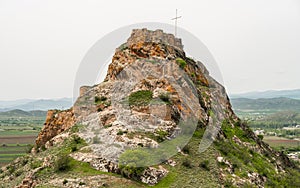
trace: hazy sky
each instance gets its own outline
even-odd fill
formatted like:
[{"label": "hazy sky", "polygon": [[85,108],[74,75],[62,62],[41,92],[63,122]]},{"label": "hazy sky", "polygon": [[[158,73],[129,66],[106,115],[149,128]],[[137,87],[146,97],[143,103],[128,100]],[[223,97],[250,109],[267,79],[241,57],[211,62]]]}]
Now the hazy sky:
[{"label": "hazy sky", "polygon": [[300,0],[195,0],[149,0],[143,1],[139,0],[117,1],[113,0],[105,1],[97,0],[93,1],[85,0],[80,1],[72,0],[35,0],[0,0],[0,100],[8,100],[24,98],[49,98],[72,97],[74,80],[78,66],[86,53],[93,44],[106,34],[123,26],[140,22],[160,22],[172,24],[171,18],[175,16],[175,9],[179,8],[179,13],[183,18],[179,20],[178,25],[196,35],[208,48],[215,58],[222,73],[225,86],[229,93],[237,93],[256,90],[283,89],[291,89],[300,88],[299,72],[300,68]]}]

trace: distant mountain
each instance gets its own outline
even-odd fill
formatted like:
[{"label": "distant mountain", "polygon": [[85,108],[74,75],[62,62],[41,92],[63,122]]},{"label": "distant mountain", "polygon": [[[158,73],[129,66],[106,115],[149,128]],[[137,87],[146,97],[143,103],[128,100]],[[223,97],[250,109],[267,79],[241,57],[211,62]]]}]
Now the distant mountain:
[{"label": "distant mountain", "polygon": [[272,98],[258,99],[238,98],[232,98],[231,101],[233,107],[236,112],[241,111],[274,111],[272,112],[281,111],[295,111],[300,112],[300,100],[281,97],[279,98]]},{"label": "distant mountain", "polygon": [[297,90],[272,90],[260,92],[251,92],[239,94],[232,94],[231,93],[230,98],[248,98],[252,99],[265,98],[277,98],[282,97],[296,99],[300,99],[300,89],[295,89]]},{"label": "distant mountain", "polygon": [[3,108],[11,108],[11,107],[24,104],[35,101],[36,100],[30,99],[20,99],[20,100],[4,101],[0,101],[0,109]]},{"label": "distant mountain", "polygon": [[13,110],[4,112],[0,112],[0,116],[17,117],[27,117],[31,116],[40,117],[45,117],[47,113],[47,111],[36,110],[34,111],[25,111],[17,109],[15,110]]},{"label": "distant mountain", "polygon": [[60,99],[46,99],[32,100],[28,99],[12,101],[0,101],[1,109],[0,107],[0,112],[4,112],[13,110],[17,109],[25,111],[33,111],[37,110],[46,111],[50,109],[67,109],[71,107],[72,105],[72,99],[70,98],[64,98]]}]

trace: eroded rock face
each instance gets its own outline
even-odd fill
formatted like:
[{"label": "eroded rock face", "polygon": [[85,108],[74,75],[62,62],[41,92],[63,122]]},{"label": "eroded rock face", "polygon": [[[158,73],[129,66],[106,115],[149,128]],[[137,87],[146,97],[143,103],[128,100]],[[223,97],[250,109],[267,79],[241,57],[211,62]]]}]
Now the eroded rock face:
[{"label": "eroded rock face", "polygon": [[63,111],[55,110],[49,110],[47,114],[46,120],[43,128],[39,134],[36,140],[36,144],[37,146],[41,146],[45,145],[47,141],[48,141],[57,135],[61,133],[69,128],[74,125],[75,121],[75,118],[72,107],[71,109]]},{"label": "eroded rock face", "polygon": [[[105,82],[92,86],[83,86],[80,90],[80,95],[72,109],[65,111],[49,111],[44,128],[40,133],[36,141],[38,147],[47,144],[47,148],[66,137],[58,135],[75,124],[80,124],[85,127],[78,133],[90,146],[92,153],[72,156],[77,160],[88,162],[95,168],[102,171],[119,173],[118,159],[123,152],[129,148],[133,149],[141,147],[152,148],[157,148],[162,141],[175,138],[183,131],[179,126],[181,119],[198,119],[204,127],[210,123],[209,110],[215,108],[217,113],[215,115],[220,119],[232,117],[236,118],[232,110],[224,88],[211,77],[203,64],[185,56],[181,40],[160,30],[152,31],[145,29],[138,29],[133,31],[127,42],[121,45],[116,51],[109,66]],[[168,173],[164,169],[148,168],[141,177],[141,181],[150,184],[155,184]],[[130,102],[130,95],[140,91],[146,91],[152,93],[149,103],[140,105]]]},{"label": "eroded rock face", "polygon": [[[185,130],[179,126],[182,119],[197,119],[196,127],[211,127],[211,133],[205,136],[220,139],[225,137],[221,129],[222,121],[226,119],[231,120],[232,128],[238,119],[232,110],[230,102],[223,86],[213,79],[203,64],[185,56],[181,40],[176,38],[171,34],[165,34],[161,30],[151,31],[144,29],[133,30],[129,39],[116,50],[109,68],[104,82],[93,86],[83,86],[80,90],[80,95],[73,107],[69,110],[64,111],[50,110],[47,115],[45,126],[35,142],[40,147],[46,144],[46,148],[61,142],[69,135],[63,132],[76,124],[83,126],[77,134],[86,141],[91,152],[86,153],[80,152],[74,153],[70,156],[79,161],[87,162],[95,169],[107,172],[120,173],[121,169],[118,164],[120,156],[129,149],[144,148],[159,148],[160,143],[166,140],[172,140]],[[271,149],[250,132],[248,137],[252,137],[258,145],[252,146],[243,142],[236,137],[232,138],[235,143],[256,151],[262,154],[266,151],[278,156],[278,169],[283,170],[282,165],[290,165],[288,159],[278,153],[272,153]],[[143,182],[153,186],[169,172],[161,166],[159,168],[147,167],[139,178]],[[266,180],[262,177],[253,173],[249,175],[250,183],[262,186]],[[234,175],[233,168],[231,162],[220,157],[216,161],[223,162],[228,166],[224,172]],[[236,179],[236,185],[243,185],[244,179]],[[176,165],[175,161],[167,162],[172,166]],[[176,150],[181,151],[181,146],[177,146]],[[193,131],[195,127],[188,127]]]}]

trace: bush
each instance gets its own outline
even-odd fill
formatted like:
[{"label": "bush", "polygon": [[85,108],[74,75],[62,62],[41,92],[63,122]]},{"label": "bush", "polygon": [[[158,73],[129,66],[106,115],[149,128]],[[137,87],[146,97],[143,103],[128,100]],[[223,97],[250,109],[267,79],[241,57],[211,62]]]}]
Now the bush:
[{"label": "bush", "polygon": [[262,135],[257,135],[259,139],[263,140],[264,136]]},{"label": "bush", "polygon": [[30,164],[30,168],[32,169],[35,169],[41,166],[42,166],[42,162],[38,160],[34,161],[33,160]]},{"label": "bush", "polygon": [[176,61],[178,65],[179,63],[180,68],[184,69],[185,68],[187,64],[186,61],[181,58],[177,58]]},{"label": "bush", "polygon": [[210,170],[209,165],[209,161],[207,160],[202,161],[199,165],[200,167],[208,171]]},{"label": "bush", "polygon": [[32,150],[34,146],[35,145],[29,144],[26,146],[26,151],[25,149],[26,153],[31,153]]},{"label": "bush", "polygon": [[77,146],[76,145],[72,145],[71,148],[71,152],[73,152],[77,151]]},{"label": "bush", "polygon": [[182,149],[183,152],[187,154],[191,153],[190,152],[190,147],[187,145],[185,145]]},{"label": "bush", "polygon": [[193,166],[190,160],[186,159],[185,159],[182,164],[184,166],[188,168],[192,168]]},{"label": "bush", "polygon": [[54,169],[56,172],[60,172],[68,170],[70,167],[70,157],[68,155],[64,154],[60,156],[58,156],[57,160],[56,160],[54,165]]},{"label": "bush", "polygon": [[141,176],[145,169],[146,163],[150,161],[151,159],[150,155],[146,152],[142,150],[127,150],[123,153],[122,153],[119,159],[119,166],[121,173],[124,177],[132,178],[138,180],[140,176]]},{"label": "bush", "polygon": [[99,104],[107,100],[107,97],[103,96],[97,97],[99,96],[95,96],[95,99],[94,100],[96,104]]},{"label": "bush", "polygon": [[151,139],[155,139],[154,140],[160,143],[164,141],[166,137],[167,135],[168,137],[168,132],[161,130],[157,130],[155,133],[155,134],[154,138]]},{"label": "bush", "polygon": [[120,129],[117,133],[117,135],[123,135],[125,133],[121,130]]},{"label": "bush", "polygon": [[166,103],[170,103],[170,98],[169,93],[163,93],[159,95],[159,97],[162,101]]},{"label": "bush", "polygon": [[68,182],[68,180],[64,179],[63,181],[63,185],[67,184]]},{"label": "bush", "polygon": [[6,169],[8,170],[9,174],[11,174],[15,172],[16,168],[14,165],[9,165],[11,166],[7,166]]},{"label": "bush", "polygon": [[81,144],[85,141],[77,135],[73,135],[72,138],[72,142],[75,144]]},{"label": "bush", "polygon": [[135,106],[139,106],[148,105],[152,99],[153,94],[152,91],[148,90],[141,90],[130,94],[128,99],[129,103],[130,106],[134,105]]}]

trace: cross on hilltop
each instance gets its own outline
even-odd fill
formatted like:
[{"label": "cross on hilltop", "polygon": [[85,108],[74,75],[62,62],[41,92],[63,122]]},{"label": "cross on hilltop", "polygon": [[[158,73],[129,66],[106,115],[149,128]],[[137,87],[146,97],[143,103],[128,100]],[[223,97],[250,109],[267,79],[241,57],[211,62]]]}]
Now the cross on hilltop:
[{"label": "cross on hilltop", "polygon": [[171,20],[175,20],[175,38],[177,35],[177,20],[183,16],[177,16],[177,8],[176,10],[176,17],[171,19]]}]

